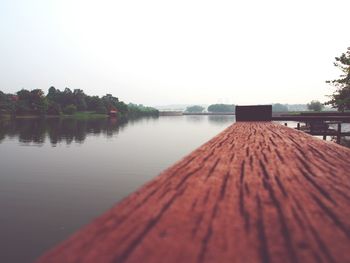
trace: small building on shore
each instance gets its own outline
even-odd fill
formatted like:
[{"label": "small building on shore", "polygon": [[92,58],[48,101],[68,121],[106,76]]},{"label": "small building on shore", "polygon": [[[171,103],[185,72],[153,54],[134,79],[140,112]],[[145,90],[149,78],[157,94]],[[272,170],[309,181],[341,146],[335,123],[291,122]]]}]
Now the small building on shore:
[{"label": "small building on shore", "polygon": [[111,109],[110,111],[109,109],[108,115],[111,117],[117,117],[118,112],[117,109]]}]

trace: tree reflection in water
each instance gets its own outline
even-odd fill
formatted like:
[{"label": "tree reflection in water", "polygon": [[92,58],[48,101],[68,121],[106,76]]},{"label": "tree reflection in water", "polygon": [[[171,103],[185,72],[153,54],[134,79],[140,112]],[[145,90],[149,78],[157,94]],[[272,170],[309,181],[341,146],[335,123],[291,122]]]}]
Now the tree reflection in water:
[{"label": "tree reflection in water", "polygon": [[235,121],[235,116],[233,115],[209,115],[208,117],[208,121],[216,125],[220,126],[225,125],[225,124],[230,122],[234,123]]},{"label": "tree reflection in water", "polygon": [[[119,133],[125,127],[127,123],[132,123],[141,118],[123,119],[117,119],[113,118],[84,120],[68,118],[55,118],[41,119],[24,119],[4,120],[0,121],[0,142],[6,138],[18,138],[19,142],[24,143],[34,143],[41,146],[48,138],[53,146],[59,143],[65,142],[67,144],[71,144],[72,142],[81,143],[86,139],[87,135],[92,134],[98,135],[103,134],[107,137],[111,137],[114,135]],[[143,119],[157,118],[159,117],[143,117]]]}]

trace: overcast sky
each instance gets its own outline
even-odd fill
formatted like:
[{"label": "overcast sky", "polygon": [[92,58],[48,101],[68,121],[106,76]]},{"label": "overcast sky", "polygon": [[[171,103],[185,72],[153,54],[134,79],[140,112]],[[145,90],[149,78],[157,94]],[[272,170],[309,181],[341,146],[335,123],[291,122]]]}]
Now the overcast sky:
[{"label": "overcast sky", "polygon": [[285,103],[306,103],[313,99],[325,101],[325,96],[334,90],[323,81],[337,77],[340,73],[333,66],[334,57],[340,55],[350,44],[349,0],[295,0],[291,1],[275,0],[214,1],[196,0],[135,0],[113,1],[101,0],[95,1],[81,0],[0,0],[0,91],[14,92],[22,88],[30,89],[39,88],[46,91],[51,86],[58,88],[82,89],[90,95],[111,93],[125,101],[153,105],[184,103],[188,104],[197,103],[205,104],[221,102],[239,104],[252,104],[278,102]]}]

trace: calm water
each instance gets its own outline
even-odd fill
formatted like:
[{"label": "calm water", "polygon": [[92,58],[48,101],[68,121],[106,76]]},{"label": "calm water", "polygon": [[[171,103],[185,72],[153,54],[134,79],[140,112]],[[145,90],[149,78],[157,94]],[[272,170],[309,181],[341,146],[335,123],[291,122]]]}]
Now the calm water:
[{"label": "calm water", "polygon": [[51,119],[46,121],[36,120],[21,120],[0,123],[0,262],[30,262],[43,252],[65,238],[103,212],[166,168],[214,136],[234,122],[234,116],[177,116],[141,119],[127,122],[120,122],[109,120],[96,120],[84,121]]}]

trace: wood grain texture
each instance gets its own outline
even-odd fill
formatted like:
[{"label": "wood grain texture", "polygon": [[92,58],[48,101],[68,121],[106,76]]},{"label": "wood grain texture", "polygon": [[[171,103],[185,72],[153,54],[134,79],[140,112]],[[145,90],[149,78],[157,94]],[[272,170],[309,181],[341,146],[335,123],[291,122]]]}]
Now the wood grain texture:
[{"label": "wood grain texture", "polygon": [[67,240],[41,257],[37,262],[228,262],[350,262],[350,150],[331,142],[325,142],[299,131],[269,122],[241,122],[233,125],[174,165]]}]

